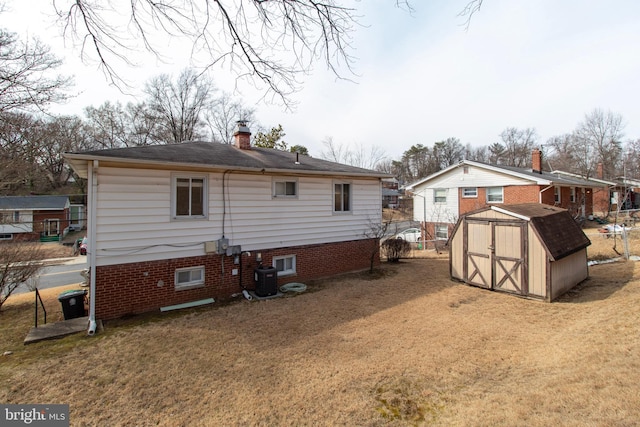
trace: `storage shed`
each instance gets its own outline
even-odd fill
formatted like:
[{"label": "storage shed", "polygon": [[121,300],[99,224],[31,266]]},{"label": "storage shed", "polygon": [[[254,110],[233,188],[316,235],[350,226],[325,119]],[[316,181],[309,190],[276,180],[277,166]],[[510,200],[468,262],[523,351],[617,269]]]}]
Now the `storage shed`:
[{"label": "storage shed", "polygon": [[552,301],[588,277],[587,248],[591,242],[567,210],[542,204],[532,203],[515,205],[490,206],[464,215],[457,222],[449,240],[450,256],[450,274],[452,278],[474,286],[515,294],[520,296]]}]

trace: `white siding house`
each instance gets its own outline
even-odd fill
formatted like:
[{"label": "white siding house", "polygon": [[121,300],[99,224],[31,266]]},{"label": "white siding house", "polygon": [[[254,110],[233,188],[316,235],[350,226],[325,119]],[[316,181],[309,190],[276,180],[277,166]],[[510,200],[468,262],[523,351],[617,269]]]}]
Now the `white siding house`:
[{"label": "white siding house", "polygon": [[248,128],[239,126],[235,145],[199,142],[105,150],[65,154],[66,159],[80,176],[88,179],[88,220],[89,258],[92,276],[90,319],[114,317],[212,298],[222,299],[254,287],[254,270],[259,267],[276,267],[280,284],[368,268],[370,253],[379,243],[365,236],[372,223],[381,223],[381,180],[386,174],[272,149],[250,147]]}]

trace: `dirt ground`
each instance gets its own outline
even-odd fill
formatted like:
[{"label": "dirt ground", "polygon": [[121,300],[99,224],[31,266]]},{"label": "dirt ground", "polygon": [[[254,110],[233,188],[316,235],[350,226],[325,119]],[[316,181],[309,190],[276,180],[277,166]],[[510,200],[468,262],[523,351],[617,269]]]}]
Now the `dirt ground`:
[{"label": "dirt ground", "polygon": [[[447,256],[416,250],[416,257],[397,264],[384,263],[375,278],[362,273],[311,283],[307,292],[296,296],[262,301],[245,301],[165,314],[158,314],[105,324],[105,332],[90,338],[83,334],[22,347],[21,342],[33,317],[32,302],[15,298],[0,310],[0,350],[13,352],[0,358],[0,403],[69,403],[72,425],[248,426],[371,426],[396,425],[491,426],[637,426],[640,410],[640,262],[619,262],[590,266],[590,278],[556,302],[549,304],[466,286],[449,280]],[[613,241],[594,235],[589,257],[611,257]],[[51,291],[46,296],[49,307],[59,304]],[[632,250],[640,254],[640,237],[635,238]]]}]

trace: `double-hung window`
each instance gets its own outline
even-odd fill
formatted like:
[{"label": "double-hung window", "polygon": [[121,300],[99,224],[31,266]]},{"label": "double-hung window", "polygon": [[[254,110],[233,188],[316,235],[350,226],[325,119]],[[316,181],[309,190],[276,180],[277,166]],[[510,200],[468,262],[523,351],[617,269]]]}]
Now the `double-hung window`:
[{"label": "double-hung window", "polygon": [[172,215],[174,219],[207,218],[207,177],[203,175],[174,175],[172,178]]},{"label": "double-hung window", "polygon": [[434,190],[434,202],[437,203],[446,203],[447,190],[443,188],[437,188],[435,189]]},{"label": "double-hung window", "polygon": [[283,256],[273,257],[273,262],[272,260],[273,265],[276,269],[278,276],[291,275],[296,273],[296,255],[289,255]]},{"label": "double-hung window", "polygon": [[274,180],[273,185],[273,197],[280,197],[293,198],[297,197],[298,193],[297,189],[298,189],[297,181],[293,179],[288,180]]},{"label": "double-hung window", "polygon": [[487,187],[486,190],[486,197],[487,203],[502,203],[503,201],[503,187]]},{"label": "double-hung window", "polygon": [[576,201],[576,189],[575,187],[571,187],[570,190],[570,201],[571,203],[575,203]]},{"label": "double-hung window", "polygon": [[555,203],[560,203],[561,201],[561,190],[559,186],[555,186],[554,189],[554,199]]},{"label": "double-hung window", "polygon": [[446,225],[440,224],[436,225],[435,226],[435,236],[437,240],[447,240],[448,238],[448,226],[445,224]]},{"label": "double-hung window", "polygon": [[334,212],[351,212],[351,183],[334,183]]}]

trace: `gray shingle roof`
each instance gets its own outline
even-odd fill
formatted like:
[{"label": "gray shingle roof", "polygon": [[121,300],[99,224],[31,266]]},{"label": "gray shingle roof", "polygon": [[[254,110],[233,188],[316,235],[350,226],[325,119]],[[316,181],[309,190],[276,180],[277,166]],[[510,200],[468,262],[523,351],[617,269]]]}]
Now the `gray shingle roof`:
[{"label": "gray shingle roof", "polygon": [[45,195],[39,196],[0,196],[0,210],[61,210],[65,208],[69,200],[67,196]]},{"label": "gray shingle roof", "polygon": [[303,173],[325,173],[337,175],[345,175],[387,177],[391,175],[367,169],[346,165],[289,152],[265,148],[253,147],[249,150],[242,150],[230,144],[226,144],[207,142],[187,142],[179,144],[158,145],[86,151],[77,153],[66,153],[65,157],[75,166],[78,159],[101,159],[116,160],[121,159],[150,163],[173,163],[224,169],[230,169],[237,168],[245,170],[267,171],[272,170],[288,171]]}]

